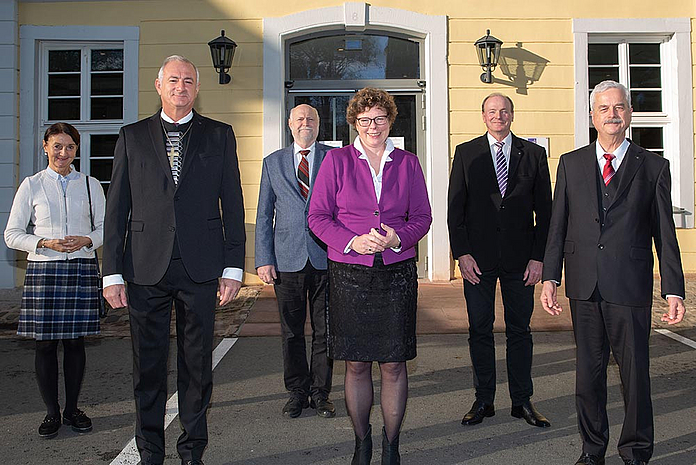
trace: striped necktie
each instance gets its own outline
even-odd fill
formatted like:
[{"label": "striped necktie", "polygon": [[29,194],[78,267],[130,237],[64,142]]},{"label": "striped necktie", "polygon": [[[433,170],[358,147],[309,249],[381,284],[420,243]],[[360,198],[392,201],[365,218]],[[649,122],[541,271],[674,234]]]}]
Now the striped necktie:
[{"label": "striped necktie", "polygon": [[605,185],[608,186],[615,173],[612,163],[612,160],[616,157],[612,154],[605,153],[603,156],[605,158],[606,162],[604,166],[602,175]]},{"label": "striped necktie", "polygon": [[504,154],[503,149],[504,142],[499,141],[494,144],[496,147],[496,175],[499,188],[502,197],[505,195],[507,185],[508,177],[508,170]]},{"label": "striped necktie", "polygon": [[180,131],[167,131],[166,148],[170,164],[172,175],[175,185],[178,185],[178,182],[181,169],[182,137]]},{"label": "striped necktie", "polygon": [[308,197],[310,181],[309,176],[309,166],[307,156],[310,152],[309,150],[300,150],[301,159],[298,168],[297,172],[298,182],[302,196],[306,199]]}]

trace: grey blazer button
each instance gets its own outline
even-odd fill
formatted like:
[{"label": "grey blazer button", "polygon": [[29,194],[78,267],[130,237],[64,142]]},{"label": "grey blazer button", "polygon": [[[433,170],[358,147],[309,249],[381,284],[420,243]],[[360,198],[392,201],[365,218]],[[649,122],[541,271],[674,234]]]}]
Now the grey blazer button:
[{"label": "grey blazer button", "polygon": [[604,248],[604,245],[602,244],[598,244],[598,248],[601,250],[605,249]]},{"label": "grey blazer button", "polygon": [[175,229],[177,229],[173,226],[169,226],[168,229],[171,232],[175,232]]}]

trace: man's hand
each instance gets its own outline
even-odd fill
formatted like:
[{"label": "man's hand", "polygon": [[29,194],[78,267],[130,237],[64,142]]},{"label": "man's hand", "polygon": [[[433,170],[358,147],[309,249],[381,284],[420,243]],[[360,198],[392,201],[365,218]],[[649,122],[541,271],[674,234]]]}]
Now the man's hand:
[{"label": "man's hand", "polygon": [[525,270],[523,278],[525,282],[525,286],[532,286],[539,282],[541,278],[542,274],[543,266],[543,262],[538,261],[530,259]]},{"label": "man's hand", "polygon": [[122,308],[128,305],[126,292],[124,284],[116,284],[105,287],[103,291],[103,295],[106,300],[113,309]]},{"label": "man's hand", "polygon": [[482,274],[473,256],[469,254],[465,254],[458,258],[458,262],[462,277],[472,284],[475,285],[479,283],[481,278],[477,277]]},{"label": "man's hand", "polygon": [[555,316],[560,315],[562,311],[562,309],[557,300],[557,285],[552,281],[544,281],[540,298],[541,303],[544,310],[548,313]]},{"label": "man's hand", "polygon": [[223,306],[227,304],[232,301],[237,294],[242,284],[241,282],[233,279],[225,278],[220,278],[219,287],[219,295],[220,299],[219,306]]},{"label": "man's hand", "polygon": [[265,265],[257,268],[257,275],[264,283],[268,284],[272,284],[277,277],[276,269],[275,269],[274,265]]},{"label": "man's hand", "polygon": [[685,307],[683,301],[680,297],[675,297],[671,296],[667,298],[669,306],[669,312],[662,315],[661,320],[662,322],[666,322],[670,325],[678,323],[682,321],[685,315]]}]

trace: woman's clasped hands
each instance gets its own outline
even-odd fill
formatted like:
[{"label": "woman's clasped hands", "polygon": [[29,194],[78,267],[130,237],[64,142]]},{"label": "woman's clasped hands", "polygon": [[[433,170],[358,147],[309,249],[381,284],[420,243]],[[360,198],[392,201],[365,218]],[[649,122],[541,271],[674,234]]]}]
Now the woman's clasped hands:
[{"label": "woman's clasped hands", "polygon": [[374,228],[371,228],[370,232],[359,236],[354,239],[351,248],[361,255],[369,254],[380,253],[389,248],[395,248],[400,247],[400,240],[394,229],[383,223],[381,223],[381,228],[387,233],[383,235]]}]

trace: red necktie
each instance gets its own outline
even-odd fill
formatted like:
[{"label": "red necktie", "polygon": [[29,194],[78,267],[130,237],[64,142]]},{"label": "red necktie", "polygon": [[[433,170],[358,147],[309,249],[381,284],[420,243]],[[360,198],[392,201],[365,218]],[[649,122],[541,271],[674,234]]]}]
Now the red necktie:
[{"label": "red necktie", "polygon": [[308,161],[306,157],[311,152],[308,150],[302,150],[298,152],[301,154],[301,159],[298,168],[297,174],[299,187],[302,195],[305,199],[308,197],[310,180],[309,179],[309,168]]},{"label": "red necktie", "polygon": [[616,157],[612,154],[605,153],[604,156],[606,162],[604,166],[602,175],[604,180],[605,186],[608,186],[615,173],[612,163],[611,162]]}]

